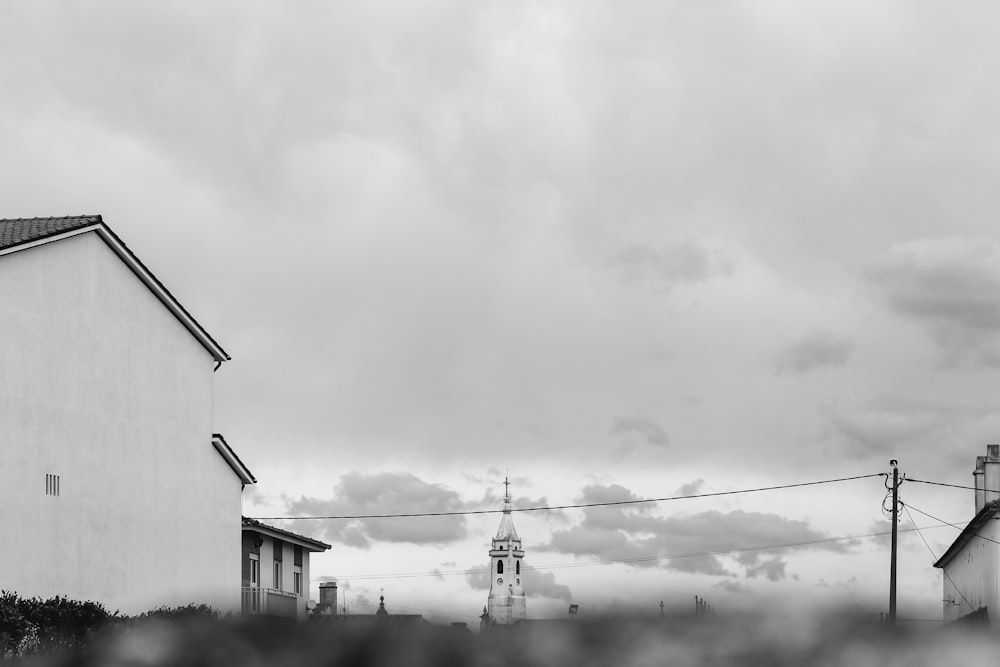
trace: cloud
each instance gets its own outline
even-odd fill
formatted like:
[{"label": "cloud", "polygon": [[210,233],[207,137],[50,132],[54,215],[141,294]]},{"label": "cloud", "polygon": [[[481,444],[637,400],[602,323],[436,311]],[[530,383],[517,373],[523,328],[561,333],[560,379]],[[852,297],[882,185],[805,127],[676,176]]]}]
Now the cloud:
[{"label": "cloud", "polygon": [[669,437],[665,429],[659,424],[651,420],[637,417],[616,416],[610,432],[613,435],[618,435],[627,441],[637,438],[649,445],[660,446],[669,446]]},{"label": "cloud", "polygon": [[[522,571],[522,585],[527,598],[549,598],[570,601],[572,596],[568,586],[557,583],[554,573],[538,570],[526,564]],[[477,590],[489,590],[491,586],[491,567],[489,563],[472,567],[466,575],[466,580],[470,587]]]},{"label": "cloud", "polygon": [[700,478],[682,485],[677,490],[676,495],[685,496],[698,494],[705,485],[705,480]]},{"label": "cloud", "polygon": [[[650,505],[585,508],[583,521],[571,528],[553,531],[549,542],[538,549],[605,561],[620,561],[636,567],[663,567],[679,571],[694,572],[717,576],[733,575],[721,558],[735,554],[737,562],[746,567],[748,577],[764,576],[772,581],[786,577],[784,563],[777,558],[761,561],[761,556],[774,553],[765,548],[747,554],[730,551],[742,548],[816,541],[824,539],[827,535],[810,527],[806,521],[788,519],[775,514],[737,510],[729,512],[710,511],[661,517],[652,516]],[[584,499],[604,498],[616,500],[635,499],[635,494],[620,485],[593,485],[585,488]],[[817,549],[843,553],[849,546],[838,541],[797,547],[803,549]]]},{"label": "cloud", "polygon": [[[385,472],[366,475],[352,471],[342,476],[333,490],[334,494],[330,499],[302,497],[289,503],[287,511],[291,515],[345,516],[398,513],[402,507],[409,513],[462,511],[470,508],[470,504],[463,501],[456,492],[442,485],[427,483],[410,473],[400,472]],[[322,538],[345,545],[367,550],[375,542],[426,544],[445,544],[461,540],[467,536],[466,518],[462,516],[439,516],[377,519],[336,519],[319,522]]]},{"label": "cloud", "polygon": [[778,581],[786,578],[786,562],[779,558],[775,558],[768,560],[764,560],[755,565],[747,566],[746,573],[747,578],[754,578],[758,576],[764,576],[771,581]]},{"label": "cloud", "polygon": [[837,335],[828,331],[819,330],[809,333],[800,340],[783,349],[775,356],[774,365],[777,374],[802,374],[819,368],[842,366],[847,363],[854,349],[854,343],[851,338]]},{"label": "cloud", "polygon": [[1000,366],[1000,345],[997,340],[1000,329],[1000,243],[992,240],[957,237],[938,239],[917,239],[894,245],[872,262],[868,274],[880,297],[889,308],[915,322],[927,332],[942,352],[944,361],[953,365],[976,364]]},{"label": "cloud", "polygon": [[750,588],[741,582],[730,579],[724,579],[714,584],[713,587],[718,588],[727,592],[740,594],[750,592]]},{"label": "cloud", "polygon": [[993,411],[988,407],[931,401],[900,396],[881,396],[854,410],[840,409],[829,413],[822,437],[833,444],[841,454],[856,458],[865,458],[934,446],[943,441],[962,440],[966,438],[965,430],[991,415]]},{"label": "cloud", "polygon": [[627,282],[646,284],[655,289],[665,290],[682,283],[693,283],[703,281],[715,276],[729,273],[732,269],[731,263],[699,242],[691,241],[683,241],[658,248],[648,244],[635,243],[627,246],[614,257],[609,265],[620,272]]},{"label": "cloud", "polygon": [[555,575],[551,572],[540,571],[526,565],[523,576],[523,586],[527,597],[542,597],[570,601],[572,597],[569,586],[556,583]]}]

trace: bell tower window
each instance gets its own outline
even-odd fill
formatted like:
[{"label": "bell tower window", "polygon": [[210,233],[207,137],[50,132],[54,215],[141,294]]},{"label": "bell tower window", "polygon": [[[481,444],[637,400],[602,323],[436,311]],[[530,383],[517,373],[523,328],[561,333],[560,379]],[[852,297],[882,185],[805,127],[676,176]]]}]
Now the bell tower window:
[{"label": "bell tower window", "polygon": [[498,559],[497,564],[497,573],[502,575],[504,570],[503,565],[503,561]]}]

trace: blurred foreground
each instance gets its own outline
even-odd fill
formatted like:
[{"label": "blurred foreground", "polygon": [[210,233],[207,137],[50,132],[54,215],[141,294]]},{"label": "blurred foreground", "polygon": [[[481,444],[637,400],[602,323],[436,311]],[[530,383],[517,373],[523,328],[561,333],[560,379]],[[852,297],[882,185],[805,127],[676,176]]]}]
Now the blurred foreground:
[{"label": "blurred foreground", "polygon": [[849,666],[996,665],[1000,659],[1000,643],[985,624],[977,627],[942,626],[889,628],[869,619],[861,622],[837,616],[785,617],[744,615],[724,618],[584,619],[573,621],[540,621],[479,635],[461,627],[369,622],[317,621],[299,625],[258,618],[152,620],[126,627],[109,628],[92,637],[85,648],[60,655],[39,655],[11,662],[26,665],[151,665],[237,665],[241,666],[320,665],[359,667],[531,666],[650,665],[838,665]]}]

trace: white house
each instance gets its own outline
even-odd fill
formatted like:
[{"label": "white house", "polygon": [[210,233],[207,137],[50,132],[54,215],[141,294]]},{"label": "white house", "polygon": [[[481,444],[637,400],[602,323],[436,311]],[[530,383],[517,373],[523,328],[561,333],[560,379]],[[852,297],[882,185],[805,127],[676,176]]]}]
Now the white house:
[{"label": "white house", "polygon": [[328,550],[330,545],[298,534],[268,525],[256,520],[244,517],[242,525],[243,535],[242,562],[242,608],[245,613],[274,615],[302,620],[306,618],[310,576],[309,558],[310,553]]},{"label": "white house", "polygon": [[975,516],[935,564],[943,573],[943,617],[946,622],[961,619],[987,621],[995,628],[1000,626],[1000,525],[1000,444],[987,445],[987,455],[977,457],[973,474],[975,493]]},{"label": "white house", "polygon": [[27,596],[59,595],[100,602],[110,609],[134,614],[161,605],[206,603],[225,610],[240,608],[241,489],[256,480],[221,436],[213,433],[214,373],[230,356],[98,216],[0,220],[0,526],[5,537],[0,553],[0,587]]}]

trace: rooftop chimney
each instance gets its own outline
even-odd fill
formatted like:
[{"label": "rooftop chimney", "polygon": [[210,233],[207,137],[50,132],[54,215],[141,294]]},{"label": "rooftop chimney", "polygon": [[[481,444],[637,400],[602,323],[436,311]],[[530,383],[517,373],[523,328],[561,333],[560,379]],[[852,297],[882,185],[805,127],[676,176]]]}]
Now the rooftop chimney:
[{"label": "rooftop chimney", "polygon": [[1000,500],[1000,444],[987,444],[987,456],[979,456],[976,460],[976,467],[973,473],[974,478],[976,513],[982,510],[985,505],[991,502]]},{"label": "rooftop chimney", "polygon": [[977,455],[975,467],[973,474],[974,479],[975,497],[975,514],[978,514],[982,509],[985,503],[985,488],[984,484],[985,462],[986,457]]},{"label": "rooftop chimney", "polygon": [[986,504],[1000,499],[1000,444],[989,444],[987,447],[987,455],[984,464],[984,500]]},{"label": "rooftop chimney", "polygon": [[338,587],[336,582],[332,581],[327,581],[320,584],[319,588],[320,594],[320,598],[318,607],[318,611],[326,615],[337,615],[337,601]]}]

